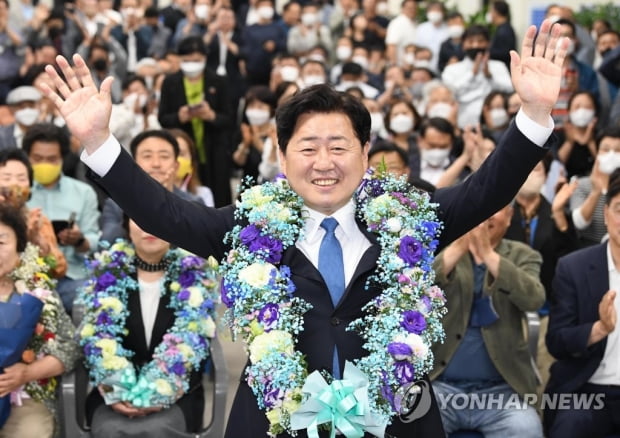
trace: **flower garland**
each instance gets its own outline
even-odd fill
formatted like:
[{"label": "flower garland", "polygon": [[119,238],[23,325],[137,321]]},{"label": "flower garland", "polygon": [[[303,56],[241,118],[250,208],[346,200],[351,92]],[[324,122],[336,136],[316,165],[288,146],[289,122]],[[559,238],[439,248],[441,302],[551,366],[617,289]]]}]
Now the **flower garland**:
[{"label": "flower garland", "polygon": [[123,338],[127,333],[125,325],[129,313],[127,309],[128,294],[139,290],[139,286],[136,278],[135,251],[132,245],[120,239],[110,247],[96,254],[88,264],[93,276],[83,290],[80,298],[86,309],[86,314],[78,332],[79,342],[84,351],[86,365],[89,370],[91,381],[103,388],[102,394],[108,404],[126,400],[136,407],[170,406],[188,390],[190,376],[209,355],[209,339],[215,335],[214,315],[218,296],[217,262],[212,258],[205,260],[179,249],[170,249],[163,259],[168,263],[161,294],[171,293],[169,307],[175,311],[175,321],[163,337],[162,341],[155,349],[152,360],[137,371],[130,360],[134,353],[122,347]]},{"label": "flower garland", "polygon": [[[436,237],[441,227],[428,194],[409,187],[404,179],[367,173],[355,196],[357,214],[377,236],[381,249],[375,274],[369,278],[369,283],[383,292],[364,306],[365,316],[351,323],[347,330],[356,330],[365,341],[364,347],[370,354],[354,362],[367,384],[368,407],[374,416],[386,424],[400,409],[395,399],[398,389],[420,378],[431,370],[433,358],[429,345],[444,338],[441,317],[446,313],[442,291],[434,285],[433,254],[438,244]],[[295,287],[290,278],[290,268],[279,264],[283,252],[302,237],[304,222],[302,216],[303,201],[291,188],[286,180],[282,179],[249,188],[242,193],[235,214],[237,220],[244,225],[236,225],[226,237],[232,248],[220,266],[223,279],[221,287],[222,301],[228,306],[227,319],[234,333],[242,337],[248,349],[251,363],[246,370],[246,379],[270,423],[269,435],[274,436],[283,432],[297,434],[291,422],[296,412],[300,412],[312,396],[306,389],[318,380],[309,374],[302,352],[296,350],[297,336],[303,329],[303,315],[311,308],[310,304],[294,295]],[[326,420],[332,431],[340,427],[335,420]],[[370,424],[360,429],[370,431]]]},{"label": "flower garland", "polygon": [[[56,265],[49,263],[48,258],[40,257],[38,247],[32,243],[28,243],[20,258],[20,263],[11,275],[15,283],[15,287],[18,292],[32,294],[44,302],[43,307],[33,335],[26,349],[22,354],[22,362],[29,364],[44,356],[47,349],[57,342],[56,340],[58,313],[62,308],[62,304],[57,294],[51,292],[55,287],[55,282],[46,274]],[[57,377],[29,381],[24,387],[30,397],[37,401],[49,400],[54,397],[57,385]]]}]

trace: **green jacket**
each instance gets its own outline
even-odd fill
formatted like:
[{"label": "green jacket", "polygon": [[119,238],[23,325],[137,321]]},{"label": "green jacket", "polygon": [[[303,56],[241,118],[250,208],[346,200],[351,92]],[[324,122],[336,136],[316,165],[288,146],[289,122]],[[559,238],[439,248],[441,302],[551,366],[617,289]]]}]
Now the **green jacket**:
[{"label": "green jacket", "polygon": [[[485,279],[484,293],[490,295],[499,319],[491,325],[481,328],[483,338],[493,364],[509,385],[519,394],[536,392],[537,379],[531,360],[523,324],[524,312],[539,310],[545,299],[545,292],[539,276],[542,259],[539,253],[522,243],[503,239],[495,249],[501,258],[498,278],[494,278],[487,272]],[[466,331],[470,317],[474,293],[474,281],[472,265],[469,254],[462,256],[448,277],[444,271],[443,260],[443,251],[435,259],[436,284],[444,290],[447,301],[448,314],[442,319],[447,337],[443,344],[437,343],[432,348],[435,358],[434,368],[430,375],[432,380],[438,377],[444,370],[454,354]]]}]

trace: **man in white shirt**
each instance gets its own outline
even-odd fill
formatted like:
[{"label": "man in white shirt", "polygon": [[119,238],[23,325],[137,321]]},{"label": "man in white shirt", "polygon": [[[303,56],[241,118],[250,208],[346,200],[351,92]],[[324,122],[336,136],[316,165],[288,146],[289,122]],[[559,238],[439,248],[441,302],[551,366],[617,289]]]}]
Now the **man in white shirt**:
[{"label": "man in white shirt", "polygon": [[489,60],[488,48],[490,43],[488,30],[484,26],[474,25],[466,30],[463,36],[463,46],[466,56],[462,61],[446,66],[442,74],[442,81],[453,90],[459,105],[458,124],[460,128],[478,123],[485,97],[492,91],[498,91],[509,94],[513,89],[510,77],[510,73],[506,67],[501,61]]},{"label": "man in white shirt", "polygon": [[416,45],[428,48],[432,53],[432,59],[429,67],[434,71],[438,71],[438,64],[439,54],[442,43],[450,37],[449,29],[445,21],[446,12],[443,2],[437,1],[432,1],[428,5],[426,14],[428,21],[421,23],[417,29],[416,34]]},{"label": "man in white shirt", "polygon": [[402,63],[405,45],[415,43],[416,33],[416,27],[415,20],[417,13],[417,4],[416,0],[402,0],[401,13],[391,20],[387,28],[385,40],[386,48],[386,56],[389,63]]},{"label": "man in white shirt", "polygon": [[[617,326],[617,316],[620,311],[620,300],[617,296],[620,286],[620,170],[611,174],[604,212],[609,238],[608,242],[580,250],[561,258],[558,263],[553,284],[553,296],[549,316],[549,326],[546,339],[549,352],[558,359],[551,367],[550,379],[545,391],[552,397],[570,395],[571,404],[559,410],[547,409],[545,413],[545,423],[549,438],[611,436],[620,433],[620,336]],[[580,397],[582,401],[594,397],[589,405],[578,405]]]},{"label": "man in white shirt", "polygon": [[[378,249],[352,220],[355,213],[351,200],[366,171],[370,132],[370,116],[360,101],[345,93],[337,93],[327,85],[317,85],[301,92],[284,103],[277,116],[279,155],[282,167],[291,187],[303,200],[308,213],[304,237],[284,252],[283,257],[295,257],[295,264],[291,266],[291,277],[296,285],[296,294],[312,304],[314,309],[305,316],[305,325],[312,335],[301,339],[296,347],[305,355],[310,372],[322,368],[337,375],[345,360],[360,358],[365,354],[358,335],[345,329],[374,293],[363,294],[367,277],[375,271],[377,257],[365,250]],[[53,76],[59,94],[46,87],[45,92],[59,108],[69,127],[85,148],[82,158],[98,177],[94,177],[145,230],[200,255],[223,257],[228,250],[223,237],[234,225],[234,206],[215,209],[181,201],[141,172],[112,136],[107,127],[110,110],[111,78],[97,90],[83,60],[76,55],[73,69],[63,57],[57,58],[66,82],[49,66],[46,71]],[[444,223],[440,245],[448,244],[507,203],[514,195],[533,167],[545,153],[553,128],[550,113],[559,91],[560,66],[566,51],[566,42],[558,43],[558,34],[547,20],[543,25],[534,45],[535,27],[528,29],[523,46],[523,59],[513,52],[513,79],[523,101],[522,109],[496,152],[464,185],[436,191],[432,200],[440,204],[438,212]],[[344,279],[354,290],[333,306],[325,281],[313,281],[306,273],[317,269],[316,256],[320,242],[317,221],[326,217],[339,219],[335,234],[348,258],[344,262]],[[242,380],[230,415],[226,438],[252,438],[267,433],[269,422],[247,383]],[[430,393],[431,408],[413,423],[395,416],[385,433],[400,437],[443,436],[438,406]],[[337,348],[339,363],[332,363],[332,354]],[[296,250],[305,253],[305,259],[297,257]],[[132,190],[127,190],[127,181],[131,181]],[[324,342],[312,342],[307,339],[320,339]]]}]

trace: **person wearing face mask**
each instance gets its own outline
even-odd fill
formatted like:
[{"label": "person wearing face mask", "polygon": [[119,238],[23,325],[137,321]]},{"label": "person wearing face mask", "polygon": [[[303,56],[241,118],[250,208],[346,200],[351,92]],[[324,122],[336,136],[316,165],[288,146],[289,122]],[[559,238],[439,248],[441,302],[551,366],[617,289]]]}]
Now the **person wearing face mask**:
[{"label": "person wearing face mask", "polygon": [[510,56],[509,54],[511,50],[516,50],[516,36],[511,23],[510,5],[504,1],[494,1],[489,5],[490,23],[495,29],[489,48],[489,58],[503,62],[510,69]]},{"label": "person wearing face mask", "polygon": [[42,97],[41,93],[35,88],[31,86],[21,86],[12,90],[7,97],[7,105],[15,121],[12,125],[0,126],[0,148],[10,148],[14,147],[21,148],[23,138],[28,129],[38,121],[40,116],[39,103]]},{"label": "person wearing face mask", "polygon": [[478,25],[472,25],[465,32],[463,36],[463,48],[466,56],[462,61],[448,65],[442,73],[442,81],[452,89],[459,104],[458,125],[461,129],[468,125],[475,125],[479,119],[485,97],[492,91],[497,91],[510,94],[513,90],[508,69],[502,62],[495,60],[490,60],[488,52],[489,44],[489,33],[486,27]]},{"label": "person wearing face mask", "polygon": [[597,151],[595,139],[597,122],[598,108],[597,102],[591,93],[583,91],[575,93],[568,102],[568,120],[565,122],[563,130],[559,133],[563,133],[563,140],[557,152],[558,159],[563,163],[567,173],[568,179],[574,175],[583,176],[589,174],[597,155]]},{"label": "person wearing face mask", "polygon": [[230,106],[229,92],[226,81],[206,66],[206,47],[201,37],[191,36],[179,43],[177,52],[181,59],[181,67],[180,71],[167,76],[161,88],[162,92],[158,113],[159,122],[163,128],[180,128],[190,135],[197,147],[199,160],[199,175],[204,184],[213,189],[216,206],[222,206],[231,201],[230,180],[230,134],[233,118]]},{"label": "person wearing face mask", "polygon": [[465,21],[461,13],[454,11],[448,14],[446,19],[449,38],[442,42],[440,48],[438,58],[438,71],[442,73],[446,66],[446,65],[461,61],[464,58],[465,54],[462,48],[462,37],[465,30]]},{"label": "person wearing face mask", "polygon": [[302,65],[300,73],[301,77],[300,76],[301,88],[303,89],[315,85],[327,83],[327,74],[326,69],[324,64],[318,61],[308,60]]},{"label": "person wearing face mask", "polygon": [[67,268],[67,262],[59,246],[51,221],[42,212],[40,208],[28,208],[25,203],[29,200],[33,181],[33,170],[27,155],[23,150],[11,148],[0,150],[0,204],[7,204],[23,213],[28,229],[28,240],[39,247],[41,257],[53,257],[55,265],[49,274],[54,278],[60,278],[65,275]]},{"label": "person wearing face mask", "polygon": [[561,18],[553,25],[561,28],[560,34],[570,40],[568,51],[562,69],[562,83],[559,96],[552,112],[556,130],[561,129],[567,119],[568,113],[568,102],[572,95],[577,91],[588,91],[594,95],[596,101],[599,101],[599,90],[598,79],[595,71],[588,65],[578,60],[575,55],[578,47],[578,41],[576,35],[576,27],[574,23],[566,19]]},{"label": "person wearing face mask", "polygon": [[339,82],[342,71],[342,66],[347,62],[351,61],[352,56],[353,52],[353,41],[348,37],[344,36],[339,38],[335,50],[336,64],[331,67],[330,72],[330,83],[336,84]]},{"label": "person wearing face mask", "polygon": [[65,276],[59,279],[57,289],[66,310],[70,313],[77,290],[83,283],[86,276],[85,257],[98,243],[100,230],[98,225],[99,215],[97,196],[93,188],[87,184],[62,174],[63,159],[69,152],[69,139],[62,129],[48,123],[34,124],[24,137],[23,150],[27,155],[32,166],[34,183],[31,190],[31,197],[27,204],[28,208],[40,208],[42,213],[50,219],[54,225],[57,239],[68,265]]},{"label": "person wearing face mask", "polygon": [[296,56],[301,57],[306,56],[313,47],[320,45],[324,47],[330,52],[333,50],[333,43],[328,26],[321,23],[319,12],[319,5],[314,2],[309,2],[302,7],[301,22],[290,29],[287,39],[287,48],[288,52]]},{"label": "person wearing face mask", "polygon": [[257,0],[255,7],[260,20],[256,23],[245,27],[243,34],[243,39],[246,45],[241,52],[241,56],[245,59],[246,65],[248,86],[255,85],[268,85],[270,76],[272,63],[276,55],[285,51],[287,44],[287,36],[282,27],[273,21],[274,11],[273,2],[270,0]]},{"label": "person wearing face mask", "polygon": [[419,155],[418,142],[416,131],[418,124],[421,119],[417,111],[410,101],[401,99],[395,100],[391,107],[387,110],[384,121],[384,125],[389,135],[389,140],[406,152],[409,157],[409,164],[411,168],[411,175],[415,177],[419,176],[420,159]]},{"label": "person wearing face mask", "polygon": [[137,62],[148,54],[150,43],[151,32],[145,32],[145,28],[141,25],[144,12],[137,0],[122,0],[120,10],[122,18],[121,23],[113,27],[109,34],[120,43],[127,54],[127,71],[131,72],[135,72]]},{"label": "person wearing face mask", "polygon": [[394,65],[387,68],[384,73],[384,80],[383,93],[381,93],[377,99],[378,106],[382,108],[391,106],[395,101],[402,100],[406,100],[413,101],[413,97],[407,85],[405,75],[403,70],[400,66]]},{"label": "person wearing face mask", "polygon": [[415,162],[411,161],[410,165],[417,167],[412,168],[412,176],[418,174],[420,178],[434,185],[438,183],[442,176],[453,161],[451,154],[456,139],[453,126],[447,120],[440,118],[432,118],[423,122],[420,128],[420,134],[418,139],[419,157]]},{"label": "person wearing face mask", "polygon": [[115,79],[112,85],[111,94],[114,103],[120,103],[122,99],[122,82],[127,74],[127,54],[118,41],[113,38],[109,38],[107,42],[98,36],[94,36],[90,45],[84,43],[79,46],[78,53],[85,58],[92,67],[92,76],[95,83],[99,86],[106,77],[112,75]]},{"label": "person wearing face mask", "polygon": [[419,25],[416,34],[416,45],[428,48],[432,52],[432,56],[429,67],[434,71],[438,70],[439,53],[443,42],[450,38],[449,28],[445,21],[446,15],[446,9],[444,3],[440,1],[432,1],[427,4],[426,16],[427,20]]},{"label": "person wearing face mask", "polygon": [[339,84],[334,87],[338,91],[345,91],[350,88],[357,87],[361,89],[365,97],[370,98],[376,98],[380,92],[376,88],[366,83],[367,77],[362,67],[358,64],[354,62],[346,62],[343,66]]},{"label": "person wearing face mask", "polygon": [[538,387],[544,387],[549,377],[549,368],[554,360],[547,350],[545,343],[546,328],[548,324],[549,304],[552,292],[552,283],[557,263],[559,258],[577,249],[577,239],[575,230],[566,208],[569,200],[577,186],[577,181],[562,184],[556,193],[552,205],[541,193],[553,158],[549,153],[531,172],[515,198],[515,207],[510,225],[506,233],[505,238],[525,243],[542,255],[542,263],[540,271],[540,280],[545,289],[546,302],[538,311],[540,318],[540,327],[538,349],[536,361],[541,379]]},{"label": "person wearing face mask", "polygon": [[214,8],[210,0],[195,0],[192,7],[188,11],[186,17],[180,20],[177,24],[173,39],[173,44],[177,46],[180,41],[189,36],[201,36],[207,33],[214,14]]},{"label": "person wearing face mask", "polygon": [[235,164],[242,169],[244,178],[248,176],[259,182],[272,180],[280,170],[277,154],[277,142],[275,124],[273,119],[276,102],[274,94],[266,86],[256,86],[250,88],[246,94],[245,99],[246,103],[244,111],[244,117],[240,127],[241,140],[232,157]]},{"label": "person wearing face mask", "polygon": [[507,128],[510,121],[510,118],[507,111],[507,97],[504,93],[493,91],[485,98],[480,118],[480,124],[489,131],[497,143]]},{"label": "person wearing face mask", "polygon": [[362,12],[368,23],[367,28],[374,36],[375,45],[373,46],[380,48],[383,52],[385,49],[385,39],[387,27],[389,25],[389,21],[381,9],[386,3],[382,1],[380,2],[376,0],[362,0],[361,4],[362,6]]},{"label": "person wearing face mask", "polygon": [[388,138],[389,134],[386,130],[384,121],[385,117],[377,101],[373,99],[363,98],[362,101],[367,110],[369,111],[371,123],[370,130],[370,143],[371,147],[380,141]]},{"label": "person wearing face mask", "polygon": [[597,143],[598,150],[594,164],[590,175],[579,178],[577,187],[570,200],[570,206],[573,222],[577,230],[580,248],[600,243],[606,232],[603,212],[605,203],[605,196],[607,192],[610,174],[620,166],[620,128],[615,126],[607,128],[599,135]]}]

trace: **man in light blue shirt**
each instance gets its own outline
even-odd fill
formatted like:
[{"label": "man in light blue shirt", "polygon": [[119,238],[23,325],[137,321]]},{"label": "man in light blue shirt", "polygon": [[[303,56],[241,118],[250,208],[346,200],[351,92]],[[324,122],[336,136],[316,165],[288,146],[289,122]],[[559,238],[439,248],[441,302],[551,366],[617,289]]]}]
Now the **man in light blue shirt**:
[{"label": "man in light blue shirt", "polygon": [[42,211],[54,224],[60,247],[68,263],[67,275],[59,280],[58,291],[66,309],[70,314],[77,289],[88,275],[85,268],[85,257],[91,249],[96,248],[100,232],[98,224],[99,214],[96,194],[92,187],[87,184],[62,174],[62,161],[69,149],[69,139],[61,129],[52,124],[34,124],[23,139],[23,149],[28,155],[33,167],[35,181],[28,207],[40,207]]}]

